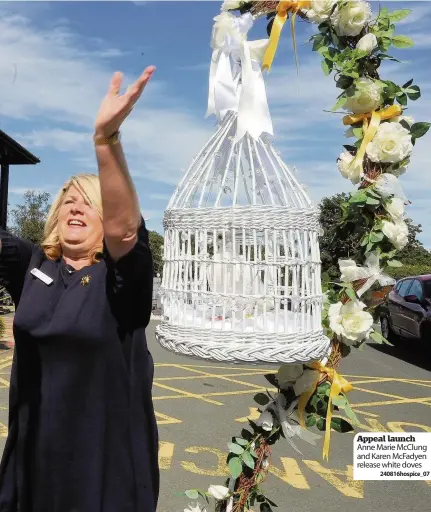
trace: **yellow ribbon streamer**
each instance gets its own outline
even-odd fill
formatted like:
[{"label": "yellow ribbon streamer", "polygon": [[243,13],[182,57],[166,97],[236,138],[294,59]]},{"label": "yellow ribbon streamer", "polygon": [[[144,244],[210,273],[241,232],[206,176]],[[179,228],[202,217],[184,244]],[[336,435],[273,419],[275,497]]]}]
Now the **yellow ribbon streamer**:
[{"label": "yellow ribbon streamer", "polygon": [[[328,406],[326,420],[326,428],[323,449],[323,458],[328,460],[330,443],[331,423],[333,410],[333,406],[332,402],[333,398],[338,396],[341,392],[346,393],[353,389],[352,385],[343,377],[336,372],[335,369],[326,367],[320,362],[314,362],[309,365],[312,369],[318,370],[321,373],[325,373],[328,377],[331,383],[331,388],[328,402]],[[301,426],[305,428],[304,415],[304,411],[308,401],[315,391],[319,380],[319,378],[317,378],[311,389],[301,395],[298,405],[298,412]]]},{"label": "yellow ribbon streamer", "polygon": [[280,1],[277,7],[277,13],[272,26],[268,47],[265,53],[263,61],[262,68],[269,71],[272,65],[276,52],[283,27],[290,13],[293,13],[291,20],[291,24],[292,38],[296,64],[297,69],[298,71],[298,63],[296,47],[295,26],[295,21],[297,13],[302,9],[309,8],[311,5],[311,1],[303,0],[299,0],[297,1]]},{"label": "yellow ribbon streamer", "polygon": [[349,167],[354,167],[359,165],[362,173],[363,171],[363,161],[367,146],[371,142],[375,135],[382,120],[383,121],[401,115],[402,111],[401,107],[398,105],[393,105],[381,110],[363,114],[354,114],[348,115],[343,118],[343,125],[350,125],[355,124],[361,121],[363,122],[363,137],[361,145],[355,157],[350,164]]}]

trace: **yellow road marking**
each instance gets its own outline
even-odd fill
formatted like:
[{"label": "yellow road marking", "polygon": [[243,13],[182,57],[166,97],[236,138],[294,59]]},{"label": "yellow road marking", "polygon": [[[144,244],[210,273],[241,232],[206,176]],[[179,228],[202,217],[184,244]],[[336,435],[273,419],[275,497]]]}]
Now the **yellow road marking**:
[{"label": "yellow road marking", "polygon": [[5,387],[9,388],[10,386],[10,384],[8,380],[4,379],[1,376],[0,378],[0,383],[2,383]]},{"label": "yellow road marking", "polygon": [[219,477],[224,477],[230,474],[226,463],[227,453],[215,448],[213,448],[202,446],[193,446],[185,449],[186,453],[198,454],[203,453],[210,453],[215,455],[217,459],[217,466],[215,469],[199,468],[195,463],[187,461],[181,461],[181,465],[185,470],[196,474],[208,476]]},{"label": "yellow road marking", "polygon": [[159,448],[158,457],[160,469],[167,470],[171,469],[172,460],[173,458],[175,445],[173,443],[161,441],[159,444]]},{"label": "yellow road marking", "polygon": [[189,392],[182,390],[156,382],[155,381],[154,386],[155,386],[172,391],[179,393],[183,395],[181,398],[193,398],[205,401],[206,402],[211,403],[215,405],[224,405],[223,403],[207,398],[203,395],[200,395]]},{"label": "yellow road marking", "polygon": [[[353,466],[349,465],[347,467],[347,471],[331,469],[322,466],[318,461],[308,460],[303,460],[304,463],[313,471],[321,476],[325,480],[345,496],[353,498],[358,498],[360,499],[364,497],[364,481],[357,481],[353,480]],[[339,476],[345,477],[345,481],[341,480]]]},{"label": "yellow road marking", "polygon": [[182,420],[165,415],[156,411],[155,412],[156,419],[158,425],[169,424],[175,424],[182,423]]},{"label": "yellow road marking", "polygon": [[[217,374],[213,374],[208,372],[204,372],[200,370],[192,368],[188,368],[189,371],[192,371],[200,374],[204,377],[209,378],[214,378],[227,381],[235,384],[239,384],[256,389],[261,389],[262,386],[260,385],[253,384],[239,380],[235,379],[232,379],[223,375]],[[184,369],[188,369],[184,366],[180,366],[179,364],[178,368]]]},{"label": "yellow road marking", "polygon": [[[175,377],[164,377],[156,378],[153,380],[159,382],[162,381],[185,380],[194,380],[203,379],[207,377],[207,376],[207,372],[202,372],[202,375],[185,376]],[[240,373],[224,374],[220,375],[222,377],[227,377],[248,376],[259,376],[262,374],[252,374],[248,372],[246,373]],[[211,375],[211,377],[215,376],[219,377],[220,376],[217,374],[208,374],[209,375]]]}]

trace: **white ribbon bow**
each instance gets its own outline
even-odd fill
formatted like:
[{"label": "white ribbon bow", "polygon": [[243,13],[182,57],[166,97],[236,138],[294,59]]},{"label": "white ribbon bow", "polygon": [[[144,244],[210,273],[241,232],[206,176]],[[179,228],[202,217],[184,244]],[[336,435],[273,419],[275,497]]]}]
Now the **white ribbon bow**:
[{"label": "white ribbon bow", "polygon": [[310,444],[315,445],[318,438],[319,440],[321,436],[313,433],[302,427],[291,419],[291,415],[298,403],[299,398],[294,400],[286,410],[287,398],[280,392],[276,397],[275,401],[269,404],[267,408],[272,410],[276,416],[280,424],[285,437],[289,443],[298,453],[302,455],[302,452],[297,447],[292,439],[296,436]]},{"label": "white ribbon bow", "polygon": [[234,29],[230,30],[224,37],[224,44],[214,48],[211,61],[209,84],[208,106],[206,117],[215,114],[219,124],[229,111],[238,112],[237,127],[235,142],[241,140],[247,132],[256,139],[264,132],[273,135],[273,129],[267,101],[265,86],[261,70],[261,64],[269,40],[245,41],[245,35],[253,24],[253,17],[249,12],[240,17],[234,18],[233,23]]},{"label": "white ribbon bow", "polygon": [[369,290],[374,283],[378,281],[382,287],[395,284],[395,280],[382,272],[379,263],[379,257],[377,253],[373,252],[368,254],[365,263],[365,267],[357,266],[355,260],[339,260],[339,266],[341,273],[341,280],[345,282],[351,282],[363,279],[367,279],[363,286],[356,292],[359,297]]}]

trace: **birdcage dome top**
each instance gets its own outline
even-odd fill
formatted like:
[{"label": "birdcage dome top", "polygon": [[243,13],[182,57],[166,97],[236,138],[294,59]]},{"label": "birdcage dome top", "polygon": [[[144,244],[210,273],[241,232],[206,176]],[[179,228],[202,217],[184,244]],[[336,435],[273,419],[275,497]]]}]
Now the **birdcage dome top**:
[{"label": "birdcage dome top", "polygon": [[270,134],[263,134],[256,139],[247,133],[241,141],[234,141],[237,128],[238,114],[231,111],[226,116],[216,132],[193,160],[169,202],[168,209],[210,208],[252,206],[268,206],[298,209],[315,209],[303,185],[298,180],[295,168],[289,168],[283,161],[279,152],[273,147]]}]

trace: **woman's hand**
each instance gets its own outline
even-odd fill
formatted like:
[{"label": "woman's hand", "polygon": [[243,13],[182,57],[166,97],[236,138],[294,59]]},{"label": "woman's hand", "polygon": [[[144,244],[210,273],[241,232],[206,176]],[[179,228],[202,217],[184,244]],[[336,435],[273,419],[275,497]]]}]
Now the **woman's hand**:
[{"label": "woman's hand", "polygon": [[102,102],[97,115],[95,125],[95,136],[108,137],[118,131],[122,123],[130,113],[141,95],[145,87],[155,70],[155,66],[148,66],[135,83],[129,87],[123,95],[119,95],[120,90],[123,79],[123,74],[119,72],[113,74],[108,92]]}]

